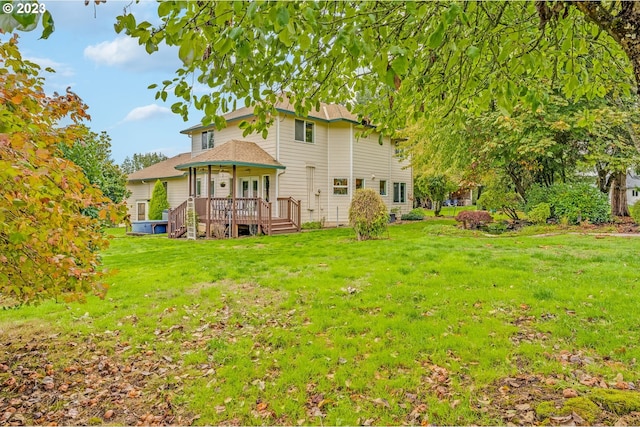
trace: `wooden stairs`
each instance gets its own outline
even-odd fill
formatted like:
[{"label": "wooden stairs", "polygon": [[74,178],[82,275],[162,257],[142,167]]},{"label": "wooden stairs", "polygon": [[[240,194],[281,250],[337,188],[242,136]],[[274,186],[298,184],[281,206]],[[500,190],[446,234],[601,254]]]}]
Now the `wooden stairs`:
[{"label": "wooden stairs", "polygon": [[299,231],[297,226],[290,220],[283,218],[273,218],[271,225],[271,235],[282,234],[296,233]]}]

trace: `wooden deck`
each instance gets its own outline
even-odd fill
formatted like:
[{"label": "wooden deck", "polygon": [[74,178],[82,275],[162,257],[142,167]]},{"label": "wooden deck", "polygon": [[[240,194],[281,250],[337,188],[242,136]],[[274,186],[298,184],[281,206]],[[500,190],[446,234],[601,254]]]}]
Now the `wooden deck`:
[{"label": "wooden deck", "polygon": [[[243,231],[248,234],[264,234],[268,235],[299,232],[301,225],[300,202],[292,198],[278,198],[276,206],[260,198],[201,198],[194,198],[195,213],[199,231],[206,238],[223,238],[236,237]],[[187,200],[174,209],[169,210],[167,235],[171,238],[178,238],[187,233]]]}]

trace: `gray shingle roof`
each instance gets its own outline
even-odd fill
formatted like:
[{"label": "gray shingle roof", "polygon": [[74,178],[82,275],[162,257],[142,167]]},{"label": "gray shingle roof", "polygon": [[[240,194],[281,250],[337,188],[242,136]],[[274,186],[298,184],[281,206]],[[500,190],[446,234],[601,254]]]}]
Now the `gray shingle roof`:
[{"label": "gray shingle roof", "polygon": [[[330,122],[342,120],[355,123],[360,123],[357,116],[353,113],[349,112],[347,108],[341,105],[335,104],[320,103],[320,110],[312,109],[307,116],[308,118],[321,120]],[[253,107],[242,107],[223,116],[227,122],[253,116]],[[276,109],[281,112],[285,112],[295,114],[295,109],[288,99],[275,103]],[[190,132],[214,128],[214,125],[203,126],[199,124],[181,131],[182,134],[189,134]]]},{"label": "gray shingle roof", "polygon": [[250,166],[282,169],[286,168],[274,159],[273,157],[256,144],[252,142],[240,140],[230,140],[190,159],[186,160],[181,164],[175,166],[180,169],[186,169],[190,167],[197,167],[211,165],[225,166],[234,164],[242,166]]},{"label": "gray shingle roof", "polygon": [[128,175],[128,181],[135,181],[168,178],[173,178],[185,176],[186,172],[182,170],[178,170],[174,167],[191,159],[191,153],[187,152],[178,155],[140,170]]}]

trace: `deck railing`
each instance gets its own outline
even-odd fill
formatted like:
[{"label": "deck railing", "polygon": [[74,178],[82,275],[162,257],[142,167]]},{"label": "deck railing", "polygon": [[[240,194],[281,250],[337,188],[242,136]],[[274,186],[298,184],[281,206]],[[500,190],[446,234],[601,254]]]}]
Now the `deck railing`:
[{"label": "deck railing", "polygon": [[174,238],[181,237],[186,231],[186,222],[187,200],[174,209],[169,209],[168,214],[168,228],[167,233],[170,238]]},{"label": "deck railing", "polygon": [[297,228],[297,232],[301,230],[301,208],[300,201],[292,198],[291,196],[287,198],[277,198],[278,206],[278,212],[279,218],[286,219],[290,221]]},{"label": "deck railing", "polygon": [[[271,235],[272,229],[273,211],[272,204],[260,198],[236,198],[235,201],[229,198],[211,198],[211,203],[207,207],[208,198],[195,198],[195,209],[198,223],[204,225],[210,236],[220,234],[221,229],[226,236],[230,236],[233,231],[231,225],[248,226],[252,233],[260,233]],[[186,202],[176,208],[169,211],[169,237],[181,237],[186,231]],[[298,202],[290,198],[283,198],[278,201],[285,207],[280,207],[280,218],[290,220],[300,231],[300,207]]]}]

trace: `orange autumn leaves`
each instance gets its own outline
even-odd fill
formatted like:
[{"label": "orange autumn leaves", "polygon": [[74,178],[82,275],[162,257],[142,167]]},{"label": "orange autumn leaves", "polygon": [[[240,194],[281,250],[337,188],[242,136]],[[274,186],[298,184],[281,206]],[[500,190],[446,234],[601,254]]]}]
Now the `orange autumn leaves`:
[{"label": "orange autumn leaves", "polygon": [[107,287],[99,282],[103,274],[100,268],[99,251],[107,246],[108,242],[101,232],[102,223],[83,214],[89,208],[97,208],[102,219],[118,223],[123,216],[123,208],[110,203],[95,186],[90,185],[79,167],[60,156],[59,145],[70,145],[83,138],[88,129],[80,124],[89,118],[87,107],[78,96],[69,90],[62,94],[47,95],[43,90],[44,79],[38,76],[39,67],[23,59],[18,51],[17,37],[0,44],[0,168],[0,279],[0,306],[6,306],[36,302],[47,298],[81,299],[90,292],[103,296]]}]

